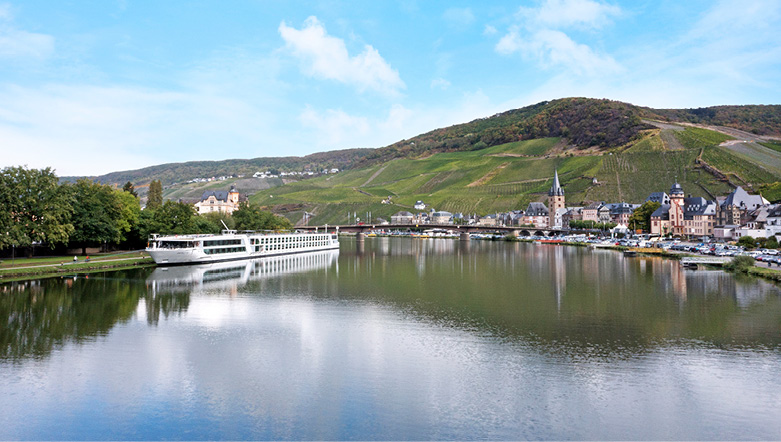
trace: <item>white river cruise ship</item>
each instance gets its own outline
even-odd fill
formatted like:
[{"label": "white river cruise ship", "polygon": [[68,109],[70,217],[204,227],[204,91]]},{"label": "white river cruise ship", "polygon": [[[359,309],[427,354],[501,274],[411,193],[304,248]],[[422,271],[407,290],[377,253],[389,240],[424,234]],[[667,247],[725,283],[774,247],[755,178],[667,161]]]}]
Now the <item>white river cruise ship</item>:
[{"label": "white river cruise ship", "polygon": [[146,251],[158,265],[198,264],[254,258],[333,249],[339,249],[338,235],[333,233],[263,233],[251,232],[247,233],[230,230],[224,230],[221,235],[206,234],[192,235],[151,235]]}]

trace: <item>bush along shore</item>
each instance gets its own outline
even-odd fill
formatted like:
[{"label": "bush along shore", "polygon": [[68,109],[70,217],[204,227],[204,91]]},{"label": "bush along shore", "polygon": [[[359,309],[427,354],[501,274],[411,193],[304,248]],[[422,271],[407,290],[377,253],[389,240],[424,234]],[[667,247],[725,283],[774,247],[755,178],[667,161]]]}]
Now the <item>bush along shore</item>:
[{"label": "bush along shore", "polygon": [[781,269],[774,269],[763,267],[759,267],[755,265],[755,259],[749,256],[737,256],[724,265],[724,269],[733,273],[741,273],[763,278],[778,282],[781,282]]}]

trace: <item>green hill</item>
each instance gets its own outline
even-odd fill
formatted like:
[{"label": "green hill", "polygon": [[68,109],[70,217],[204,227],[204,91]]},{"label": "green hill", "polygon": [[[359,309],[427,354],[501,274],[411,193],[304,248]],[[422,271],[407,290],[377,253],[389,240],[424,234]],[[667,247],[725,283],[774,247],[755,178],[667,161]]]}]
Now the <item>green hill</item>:
[{"label": "green hill", "polygon": [[[285,213],[292,221],[300,221],[304,210],[315,214],[310,220],[311,224],[345,223],[353,212],[365,219],[367,213],[387,219],[398,210],[410,210],[415,201],[421,200],[438,210],[483,214],[525,208],[530,201],[544,201],[552,181],[553,171],[557,169],[570,206],[583,205],[593,201],[642,202],[652,191],[667,191],[676,178],[689,194],[711,198],[729,193],[737,184],[764,193],[771,199],[781,198],[781,194],[773,186],[781,177],[781,152],[756,144],[736,143],[739,148],[718,145],[733,138],[722,133],[694,127],[644,129],[628,143],[610,148],[592,146],[585,149],[574,147],[559,136],[507,143],[479,150],[438,153],[420,158],[396,158],[331,176],[290,184],[254,194],[250,200]],[[381,204],[390,195],[392,204]]]},{"label": "green hill", "polygon": [[[251,194],[251,200],[273,208],[298,222],[306,211],[315,214],[312,223],[344,223],[352,213],[385,217],[411,207],[419,199],[440,210],[482,214],[525,208],[530,201],[544,201],[554,169],[558,169],[569,205],[586,204],[594,200],[642,202],[651,191],[666,191],[676,178],[690,194],[712,198],[726,194],[738,184],[774,200],[781,199],[781,145],[778,140],[765,135],[781,135],[781,106],[723,106],[701,109],[650,109],[616,101],[566,97],[431,131],[378,149],[357,149],[320,153],[303,157],[271,158],[166,164],[134,171],[118,172],[98,177],[98,181],[120,184],[131,180],[143,194],[145,184],[154,179],[163,181],[166,199],[197,198],[205,189],[226,189],[234,183],[241,192]],[[298,181],[233,179],[209,183],[181,184],[195,177],[250,175],[259,170],[277,169],[282,171],[315,170],[333,167],[341,169],[341,173]],[[392,204],[380,203],[390,195]]]}]

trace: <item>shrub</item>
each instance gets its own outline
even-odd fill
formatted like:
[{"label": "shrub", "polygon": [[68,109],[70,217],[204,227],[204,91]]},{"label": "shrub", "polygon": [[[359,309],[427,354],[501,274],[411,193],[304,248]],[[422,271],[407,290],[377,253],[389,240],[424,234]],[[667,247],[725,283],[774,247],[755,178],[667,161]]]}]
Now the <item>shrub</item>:
[{"label": "shrub", "polygon": [[755,260],[753,257],[747,256],[736,256],[730,261],[724,265],[724,268],[729,271],[733,272],[748,273],[748,269],[752,268],[754,266]]}]

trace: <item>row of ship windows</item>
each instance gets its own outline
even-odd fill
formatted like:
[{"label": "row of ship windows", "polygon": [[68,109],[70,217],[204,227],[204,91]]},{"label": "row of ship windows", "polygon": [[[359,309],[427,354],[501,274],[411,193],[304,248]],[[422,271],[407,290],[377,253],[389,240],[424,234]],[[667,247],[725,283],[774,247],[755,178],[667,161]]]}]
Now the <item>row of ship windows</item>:
[{"label": "row of ship windows", "polygon": [[[209,254],[219,254],[226,253],[245,252],[245,247],[224,247],[222,248],[218,248],[204,249],[204,253]],[[272,244],[265,248],[265,250],[280,250],[294,248],[292,244]],[[326,246],[328,241],[312,241],[308,243],[300,245],[304,247]],[[262,246],[258,245],[254,247],[254,252],[260,252]]]},{"label": "row of ship windows", "polygon": [[[265,247],[265,250],[273,251],[274,250],[279,250],[295,248],[307,247],[324,246],[328,245],[328,241],[313,241],[298,245],[290,244],[271,244]],[[262,246],[256,245],[254,249],[256,253],[260,251]]]},{"label": "row of ship windows", "polygon": [[[311,242],[313,238],[297,237],[274,237],[270,238],[251,238],[251,244],[271,244],[290,243],[294,243]],[[328,236],[323,236],[314,239],[325,240]]]},{"label": "row of ship windows", "polygon": [[220,248],[208,249],[204,249],[204,253],[209,254],[216,254],[227,253],[242,252],[247,250],[243,247],[230,247],[228,248]]},{"label": "row of ship windows", "polygon": [[215,246],[236,245],[240,245],[242,241],[240,240],[242,239],[233,239],[229,240],[208,240],[204,241],[204,247]]}]

